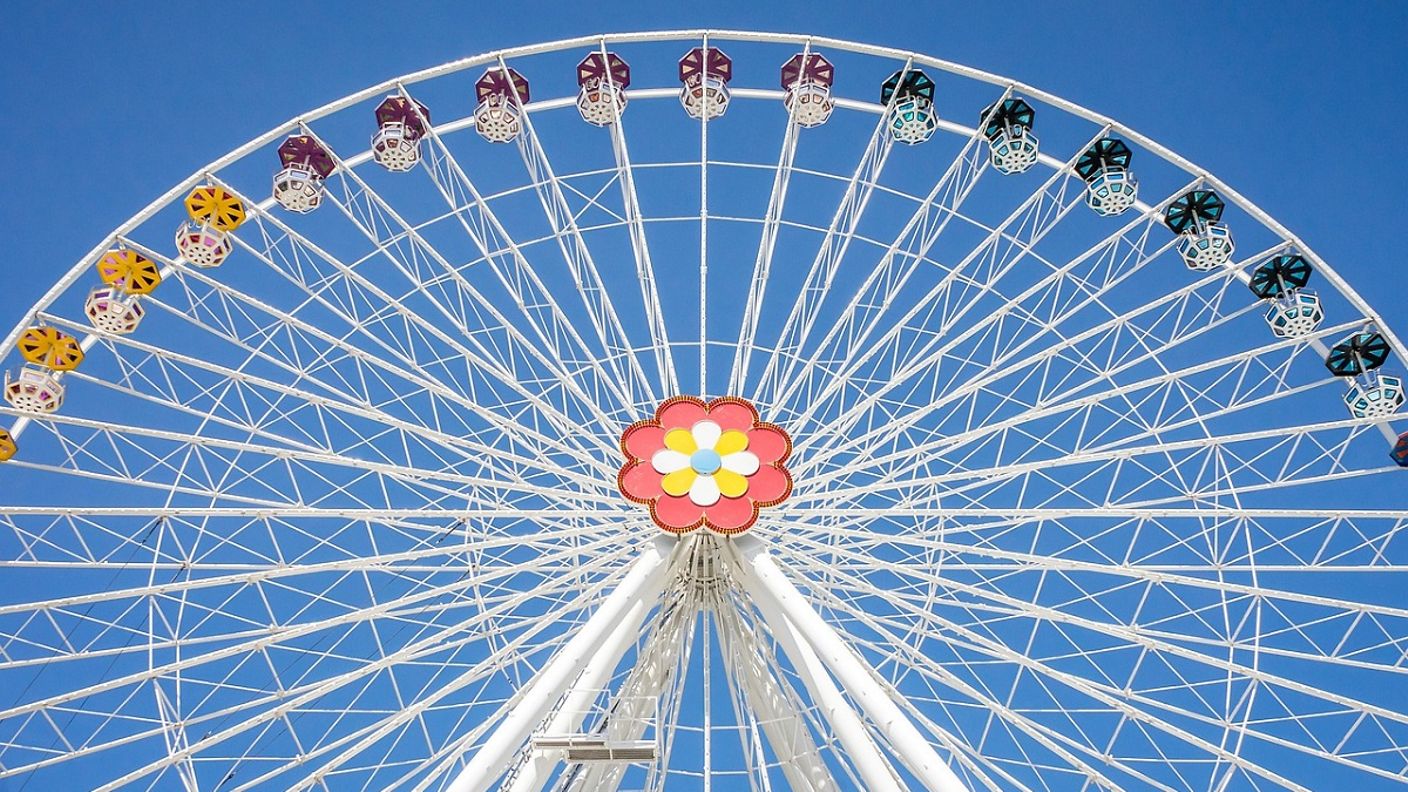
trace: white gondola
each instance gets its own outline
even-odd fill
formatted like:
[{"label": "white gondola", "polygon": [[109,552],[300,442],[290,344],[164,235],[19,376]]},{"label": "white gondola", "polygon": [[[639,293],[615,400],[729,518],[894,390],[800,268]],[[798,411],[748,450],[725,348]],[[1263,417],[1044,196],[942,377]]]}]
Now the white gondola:
[{"label": "white gondola", "polygon": [[1354,378],[1343,400],[1354,418],[1380,419],[1386,418],[1398,412],[1405,402],[1405,392],[1402,378],[1371,372]]},{"label": "white gondola", "polygon": [[1039,140],[1026,126],[1014,125],[1004,128],[989,140],[990,160],[995,170],[1005,175],[1011,175],[1026,172],[1039,161]]},{"label": "white gondola", "polygon": [[198,224],[184,221],[177,230],[175,237],[175,245],[187,263],[200,268],[212,268],[220,266],[232,252],[232,244],[227,233],[219,230],[208,224]]},{"label": "white gondola", "polygon": [[728,108],[731,96],[728,84],[732,76],[732,59],[716,47],[695,47],[680,59],[678,75],[681,83],[679,100],[689,116],[696,119],[711,120],[722,116]]},{"label": "white gondola", "polygon": [[731,96],[727,82],[718,76],[710,75],[705,76],[694,75],[683,83],[680,94],[680,102],[690,117],[711,120],[722,116],[727,109]]},{"label": "white gondola", "polygon": [[896,101],[890,109],[888,116],[888,127],[892,136],[896,141],[911,145],[922,143],[930,139],[938,127],[938,118],[932,102],[925,96],[911,95]]},{"label": "white gondola", "polygon": [[85,302],[85,313],[94,327],[105,332],[117,335],[126,335],[135,332],[144,316],[145,311],[138,296],[112,286],[103,286],[92,290]]},{"label": "white gondola", "polygon": [[476,131],[486,140],[496,143],[512,142],[522,131],[521,111],[515,102],[506,94],[492,94],[484,99],[476,109],[474,114]]},{"label": "white gondola", "polygon": [[599,78],[595,78],[586,81],[581,85],[576,104],[583,119],[596,126],[607,126],[614,122],[625,109],[628,101],[625,90],[622,86]]},{"label": "white gondola", "polygon": [[798,125],[807,128],[815,127],[825,123],[833,112],[835,103],[829,86],[811,80],[801,80],[788,89],[784,97],[784,105]]},{"label": "white gondola", "polygon": [[1315,293],[1296,290],[1290,290],[1281,297],[1270,300],[1271,306],[1265,314],[1265,318],[1273,333],[1279,338],[1297,338],[1306,336],[1317,330],[1324,318],[1323,306]]},{"label": "white gondola", "polygon": [[1195,271],[1209,271],[1229,263],[1235,250],[1235,242],[1230,230],[1226,224],[1214,222],[1202,225],[1198,228],[1180,235],[1176,246],[1179,254],[1188,268]]},{"label": "white gondola", "polygon": [[1100,170],[1088,183],[1086,198],[1087,205],[1099,215],[1108,217],[1122,214],[1136,204],[1138,193],[1138,182],[1133,172],[1125,168],[1117,166],[1108,166]]},{"label": "white gondola", "polygon": [[312,212],[320,205],[324,186],[323,179],[309,166],[297,162],[287,166],[276,174],[273,185],[273,197],[285,209],[300,214]]},{"label": "white gondola", "polygon": [[38,366],[24,365],[16,375],[6,372],[4,396],[7,402],[15,409],[24,412],[43,414],[53,414],[63,406],[65,392],[63,386],[54,372]]},{"label": "white gondola", "polygon": [[371,139],[371,147],[375,161],[392,172],[405,172],[411,170],[420,160],[420,137],[408,129],[407,125],[401,122],[391,121],[382,125]]}]

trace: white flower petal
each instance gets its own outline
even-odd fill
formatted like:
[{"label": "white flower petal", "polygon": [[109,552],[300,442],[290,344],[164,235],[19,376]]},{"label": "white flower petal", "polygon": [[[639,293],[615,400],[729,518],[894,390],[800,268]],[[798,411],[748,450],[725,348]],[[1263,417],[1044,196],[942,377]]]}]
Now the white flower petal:
[{"label": "white flower petal", "polygon": [[651,464],[654,470],[662,474],[669,474],[689,466],[689,456],[680,452],[669,449],[661,449],[653,454],[651,458]]},{"label": "white flower petal", "polygon": [[759,458],[753,453],[746,450],[725,455],[721,459],[723,468],[732,472],[745,476],[751,476],[759,469]]},{"label": "white flower petal", "polygon": [[721,492],[712,475],[700,475],[695,480],[689,491],[689,498],[696,506],[710,506],[718,502],[721,496]]},{"label": "white flower petal", "polygon": [[699,449],[712,450],[722,433],[721,427],[713,421],[705,420],[695,424],[692,429],[692,435]]}]

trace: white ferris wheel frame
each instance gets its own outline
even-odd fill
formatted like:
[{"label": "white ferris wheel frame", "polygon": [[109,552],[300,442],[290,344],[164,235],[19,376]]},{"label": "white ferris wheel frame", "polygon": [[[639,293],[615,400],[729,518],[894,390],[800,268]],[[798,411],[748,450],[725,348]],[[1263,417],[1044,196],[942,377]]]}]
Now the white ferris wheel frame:
[{"label": "white ferris wheel frame", "polygon": [[[916,53],[815,36],[716,30],[688,30],[587,36],[491,52],[389,80],[326,105],[267,132],[194,173],[111,233],[49,290],[5,339],[3,349],[12,347],[30,319],[41,316],[87,272],[90,262],[194,187],[207,182],[221,183],[217,174],[227,166],[291,133],[311,134],[309,123],[388,92],[406,94],[408,86],[445,75],[528,56],[584,48],[605,51],[608,46],[653,42],[714,42],[743,41],[842,51],[879,57],[987,83],[1009,94],[1019,94],[1088,121],[1104,131],[1117,134],[1188,174],[1192,182],[1215,189],[1310,261],[1318,274],[1335,287],[1401,353],[1405,348],[1388,324],[1308,246],[1274,219],[1217,178],[1164,147],[1109,118],[1025,84]],[[969,789],[910,719],[914,715],[892,700],[867,666],[809,600],[794,587],[759,541],[751,537],[729,543],[726,556],[738,573],[737,581],[754,599],[769,630],[791,661],[813,700],[824,708],[826,720],[870,789],[902,789],[902,782],[861,720],[866,717],[880,733],[892,754],[931,789],[952,792]],[[520,695],[517,707],[457,773],[452,792],[480,792],[493,784],[545,718],[562,718],[557,703],[599,687],[610,675],[666,583],[666,572],[680,561],[663,542],[644,542],[640,557],[593,614],[558,651]],[[132,515],[276,515],[284,519],[375,516],[380,519],[405,519],[427,515],[427,510],[333,509],[252,504],[246,508],[168,509],[105,507],[71,507],[64,512],[72,516]],[[527,126],[525,160],[537,152],[542,184],[561,191],[531,128],[532,113],[571,106],[574,96],[534,101],[523,106]],[[919,517],[940,513],[928,507],[876,509],[847,508],[834,502],[817,502],[808,514],[840,520],[901,514]],[[1218,515],[1324,518],[1345,514],[1343,509],[1235,509],[1219,504]],[[1081,510],[973,508],[970,514],[1001,519],[1038,519],[1080,515]],[[1154,503],[1104,509],[1106,516],[1201,516],[1198,511]],[[707,371],[706,352],[711,341],[705,329],[708,264],[700,255],[700,379]],[[578,511],[545,508],[540,515],[546,519],[590,518],[601,515],[589,503],[611,498],[606,495],[580,494]],[[775,180],[758,265],[765,266],[764,250],[777,228],[772,207],[779,205],[786,181]],[[670,361],[671,342],[653,348],[666,390],[679,390]],[[544,771],[528,763],[514,780],[515,789],[533,789]],[[871,102],[837,97],[837,107],[879,115],[886,108]],[[866,181],[867,170],[883,164],[883,154],[868,148],[853,183]],[[631,99],[673,98],[678,92],[670,87],[629,90]],[[784,94],[779,90],[737,88],[735,97],[776,101]],[[472,116],[431,127],[432,138],[473,126]],[[1405,514],[1391,509],[1365,509],[1354,514],[1363,519],[1399,519]],[[613,124],[613,143],[618,157],[627,157],[622,177],[631,178],[622,129]],[[940,129],[971,138],[978,132],[973,128],[941,118]],[[468,513],[483,516],[525,516],[531,511],[486,508]],[[366,152],[338,162],[348,174],[372,156]],[[1300,427],[1303,432],[1356,425],[1355,421],[1336,421]],[[41,507],[6,507],[7,514],[51,514],[54,510]],[[1045,153],[1040,163],[1060,174],[1069,163]],[[703,167],[701,221],[708,219],[707,167]],[[649,294],[653,281],[642,279],[644,304],[658,308],[658,295]],[[55,417],[58,423],[100,429],[96,423],[79,418]],[[701,162],[707,163],[708,119],[701,121]],[[1387,440],[1396,440],[1389,418],[1373,422]],[[797,332],[809,333],[815,316],[798,316]],[[382,469],[397,475],[414,475],[414,471],[367,463],[367,469]],[[785,143],[778,169],[791,168],[791,147]],[[30,420],[19,416],[10,431],[19,438]],[[1323,356],[1330,350],[1319,336],[1307,342]],[[885,481],[849,492],[862,493],[885,491]],[[316,451],[292,451],[288,455],[319,461]],[[86,351],[101,338],[91,332],[81,339]],[[790,377],[769,368],[777,389]],[[1155,207],[1141,201],[1135,207],[1143,218]],[[780,704],[777,713],[794,719],[802,716]],[[579,233],[573,228],[557,228],[557,239]],[[964,763],[962,752],[949,744],[954,763]],[[806,782],[805,774],[788,774],[795,787]],[[741,342],[737,354],[747,357],[753,345]],[[648,247],[637,267],[649,271]],[[632,212],[632,233],[639,232],[641,219]],[[601,323],[594,329],[604,337],[614,330]],[[156,430],[131,430],[156,438],[163,434]],[[757,296],[752,296],[747,310],[755,317]],[[964,514],[962,507],[942,510],[943,515]],[[65,605],[82,604],[83,597],[62,599]],[[671,544],[677,557],[688,543]],[[806,768],[808,759],[800,752],[796,764]],[[227,445],[234,451],[248,444],[231,441]],[[174,751],[168,762],[179,761],[182,752]],[[273,199],[265,199],[259,206],[267,211]],[[810,363],[789,363],[806,371]],[[700,222],[701,234],[707,234],[708,223]],[[1249,276],[1238,270],[1237,276],[1245,283]],[[114,780],[109,787],[121,785],[126,777]],[[1097,458],[1103,452],[1093,451],[1086,458]],[[632,365],[638,365],[634,355],[626,355]],[[739,362],[735,360],[734,379],[738,376]],[[854,226],[843,237],[853,238]],[[484,483],[466,479],[464,485]],[[1130,453],[1125,448],[1110,455]],[[767,698],[758,689],[752,695]],[[933,734],[935,725],[924,725]],[[873,449],[883,444],[872,440]]]},{"label": "white ferris wheel frame", "polygon": [[[1365,317],[1373,320],[1395,350],[1406,349],[1395,333],[1336,271],[1308,245],[1277,220],[1216,176],[1168,148],[1109,117],[1023,82],[916,52],[812,35],[717,29],[694,29],[593,35],[496,50],[394,78],[326,104],[274,128],[206,165],[172,188],[110,233],[48,290],[28,313],[31,317],[50,304],[84,274],[90,262],[161,209],[202,183],[209,175],[315,120],[388,92],[400,92],[410,85],[450,74],[521,57],[569,49],[594,48],[601,50],[616,44],[679,41],[746,41],[831,49],[887,58],[979,81],[1038,100],[1118,134],[1217,190],[1304,255]],[[525,113],[572,104],[572,96],[528,103],[524,107]],[[838,106],[878,113],[878,106],[870,102],[838,100]],[[736,95],[780,99],[781,90],[736,90]],[[974,129],[940,118],[940,128],[961,134],[973,134]],[[27,323],[21,320],[8,334],[0,348],[11,348]],[[349,166],[370,160],[370,151],[348,160]],[[1046,154],[1041,161],[1050,168],[1064,164]],[[656,89],[656,95],[674,96],[674,89]],[[468,116],[457,124],[463,128],[473,124]],[[454,131],[449,126],[435,128],[439,133]]]}]

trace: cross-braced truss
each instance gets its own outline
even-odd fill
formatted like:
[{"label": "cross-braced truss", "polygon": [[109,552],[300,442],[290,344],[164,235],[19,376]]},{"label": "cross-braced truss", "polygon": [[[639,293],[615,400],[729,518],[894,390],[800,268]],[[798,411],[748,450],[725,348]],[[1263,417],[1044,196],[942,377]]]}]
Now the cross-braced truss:
[{"label": "cross-braced truss", "polygon": [[[1392,347],[1382,374],[1402,373],[1404,349],[1389,326],[1301,241],[1213,176],[1120,124],[1031,87],[917,54],[808,36],[689,31],[596,36],[495,52],[392,80],[304,115],[216,161],[123,225],[52,288],[4,341],[7,371],[22,330],[39,323],[80,340],[84,363],[58,376],[66,399],[55,413],[0,408],[17,453],[0,467],[0,785],[27,788],[534,790],[997,790],[1359,788],[1408,779],[1407,473],[1387,455],[1403,425],[1346,411],[1347,381],[1322,365],[1332,346],[1369,327]],[[738,540],[701,532],[669,540],[617,490],[621,431],[696,382],[701,396],[745,396],[792,435],[794,492]],[[96,331],[83,311],[95,260],[117,246],[147,257],[163,275],[134,334]],[[1296,253],[1312,264],[1324,320],[1300,335],[1274,335],[1247,283],[1262,262]],[[170,243],[184,195],[202,184],[242,201],[249,214],[218,269],[192,265]],[[1194,189],[1217,191],[1238,244],[1231,262],[1208,269],[1185,266],[1164,207]],[[1088,147],[1113,136],[1134,148],[1142,198],[1120,217],[1096,216],[1077,165]],[[295,215],[266,198],[280,140],[295,134],[330,162],[316,211]],[[1029,173],[992,168],[987,108],[1019,96],[1037,109],[1042,154]],[[776,66],[797,52],[835,63],[835,115],[803,125],[784,110]],[[672,58],[693,47],[726,49],[733,60],[726,113],[684,113]],[[409,172],[387,172],[366,146],[374,106],[396,96],[421,134]],[[516,141],[498,145],[475,136],[474,80],[487,72],[533,79],[533,100],[495,106]],[[918,146],[895,132],[906,93],[874,101],[882,79],[932,76],[937,134]],[[592,126],[578,116],[570,65],[592,53],[631,61],[629,88],[607,68]]]}]

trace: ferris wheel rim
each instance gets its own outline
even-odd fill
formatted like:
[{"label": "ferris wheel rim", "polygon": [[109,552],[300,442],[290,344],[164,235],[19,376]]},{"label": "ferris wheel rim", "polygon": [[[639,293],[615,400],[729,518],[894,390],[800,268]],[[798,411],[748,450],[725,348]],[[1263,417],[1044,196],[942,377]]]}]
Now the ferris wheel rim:
[{"label": "ferris wheel rim", "polygon": [[[423,72],[419,72],[409,76],[426,75],[418,79],[428,79],[435,76],[439,76],[439,69],[451,69],[444,74],[471,68],[476,65],[480,65],[495,58],[518,57],[507,53],[525,54],[518,50],[533,49],[535,48],[518,48],[514,50],[504,50],[478,57],[479,59],[467,59],[463,61],[457,61],[450,64]],[[158,209],[167,205],[192,185],[199,183],[202,178],[207,178],[216,170],[224,165],[213,165],[194,174],[185,182],[160,199],[146,210],[153,213]],[[387,86],[397,86],[402,84],[406,78],[400,78],[366,90],[359,94],[352,95],[334,103],[337,107],[329,105],[314,113],[320,113],[324,111],[330,113],[366,98],[374,97],[378,93],[387,90]],[[604,47],[607,43],[617,43],[617,39],[607,36],[595,37],[596,36],[583,39],[570,39],[541,45],[537,45],[537,52],[551,52],[585,44],[600,45]],[[1377,316],[1355,291],[1346,284],[1340,285],[1337,281],[1336,288],[1353,303],[1355,308],[1361,310],[1364,316],[1379,323],[1384,333],[1389,336],[1393,344],[1397,344],[1396,340],[1392,339],[1391,332]],[[1285,230],[1273,221],[1270,217],[1260,218],[1263,224],[1291,244],[1297,244],[1302,253],[1320,264],[1323,273],[1329,278],[1335,278],[1333,271],[1315,256],[1313,252],[1305,248],[1289,233],[1278,233]],[[301,117],[282,127],[277,128],[268,133],[265,140],[263,137],[245,145],[257,148],[256,141],[271,142],[290,129],[297,129],[303,124],[321,116],[315,115]],[[711,345],[728,344],[727,340],[710,337],[702,337],[699,342],[678,339],[668,342],[672,345],[685,349],[693,346],[697,343],[702,349]],[[761,91],[745,89],[740,89],[736,92],[741,98],[773,99],[781,93],[776,91]],[[528,112],[534,112],[535,105],[538,109],[545,109],[550,106],[555,108],[568,106],[568,101],[559,98],[547,100],[542,103],[533,103],[528,106]],[[1140,141],[1137,135],[1111,122],[1107,126],[1120,132],[1149,150],[1153,151],[1152,141],[1146,142]],[[1033,89],[1029,90],[1014,83],[1000,83],[1000,78],[993,77],[992,84],[1006,84],[1009,89],[1017,87],[1037,99],[1051,103],[1049,99],[1044,98],[1042,93]],[[734,34],[738,35],[750,35],[765,36],[769,38],[759,40],[776,41],[783,43],[800,43],[802,39],[798,37],[795,41],[784,34]],[[807,43],[819,46],[835,46],[839,49],[845,49],[836,45],[833,40],[810,37],[805,37]],[[814,536],[804,536],[795,540],[798,546],[810,546],[821,548],[821,544],[816,541]],[[727,40],[728,31],[701,31],[700,34],[704,37],[709,37],[715,40]],[[1254,206],[1231,191],[1220,187],[1226,191],[1228,195],[1244,209],[1249,209]],[[113,232],[103,245],[98,248],[94,255],[126,232],[120,229]],[[657,34],[668,38],[649,39],[645,40],[673,40],[690,38],[690,36],[683,33],[677,35],[673,33],[667,34]],[[37,304],[30,315],[32,316],[44,313],[53,300],[51,298],[49,303]],[[86,269],[89,259],[82,259],[70,273],[80,273]],[[347,160],[348,164],[365,161],[367,155],[360,154]],[[624,550],[626,544],[624,542],[614,546],[615,557],[619,557]],[[1210,184],[1219,185],[1220,183],[1213,180],[1211,176],[1204,174],[1196,176]],[[826,515],[825,504],[821,504],[810,513],[821,515]],[[645,91],[661,91],[661,99],[667,94],[673,96],[674,90],[658,89],[645,89]],[[1260,633],[1250,639],[1255,647],[1252,651],[1259,651]],[[870,103],[860,102],[851,102],[856,106],[851,109],[862,109],[862,105],[873,107]],[[628,350],[631,355],[637,354],[641,350],[645,350],[651,348],[644,346]],[[265,199],[258,204],[266,208],[273,203],[273,199]],[[555,179],[570,179],[574,174],[556,174]],[[147,218],[138,219],[138,215],[128,222],[135,226]],[[451,125],[460,124],[462,129],[464,119],[458,119],[447,123]],[[916,62],[925,65],[932,65],[915,56],[911,56]],[[235,161],[244,156],[244,152],[235,158],[232,153],[226,157]],[[1141,211],[1147,211],[1150,207],[1146,204],[1141,204]],[[707,161],[707,166],[711,168],[716,164],[712,161]],[[529,185],[514,189],[531,189],[533,185]],[[683,215],[682,220],[692,220],[695,218]],[[1239,717],[1250,718],[1250,708],[1247,713]],[[760,350],[768,350],[766,346],[756,346]],[[758,167],[767,169],[771,166],[764,164]],[[250,511],[258,512],[257,507],[250,507]],[[844,517],[844,514],[828,515],[829,516]],[[632,526],[640,523],[638,521],[631,521]],[[884,51],[882,55],[896,51]],[[589,606],[591,602],[586,602],[583,607]],[[1246,732],[1241,732],[1242,737],[1246,737]],[[545,236],[545,240],[552,238]],[[613,516],[620,512],[613,512]],[[748,94],[755,93],[754,97]],[[838,175],[837,178],[845,178]],[[166,717],[164,712],[162,718]],[[1085,120],[1093,120],[1089,118]]]},{"label": "ferris wheel rim", "polygon": [[[553,52],[584,46],[604,47],[614,43],[674,41],[712,38],[718,41],[734,40],[824,47],[914,63],[1021,93],[1128,138],[1149,152],[1213,187],[1305,256],[1326,279],[1385,336],[1391,346],[1401,354],[1408,351],[1394,331],[1365,299],[1312,247],[1266,211],[1212,173],[1178,153],[1117,120],[1024,82],[918,52],[808,34],[702,28],[597,34],[497,49],[397,76],[332,101],[285,121],[198,169],[108,233],[101,242],[84,255],[28,309],[0,343],[0,349],[9,349],[31,320],[78,280],[91,262],[120,239],[214,173],[301,126],[388,91],[506,59]],[[528,112],[540,101],[528,104]]]}]

